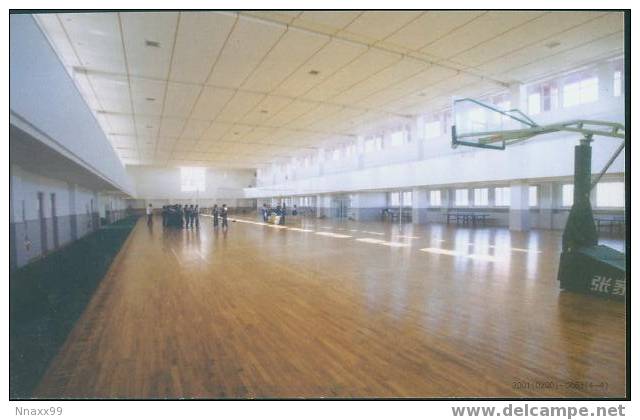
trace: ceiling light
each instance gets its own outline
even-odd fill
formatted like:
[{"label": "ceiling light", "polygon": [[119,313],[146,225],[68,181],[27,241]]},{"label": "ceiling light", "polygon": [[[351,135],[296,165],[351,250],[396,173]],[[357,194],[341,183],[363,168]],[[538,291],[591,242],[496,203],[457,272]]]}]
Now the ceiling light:
[{"label": "ceiling light", "polygon": [[307,73],[314,76],[319,74],[319,71],[317,70],[313,70],[313,69],[311,70]]},{"label": "ceiling light", "polygon": [[264,110],[264,109],[260,111],[260,113],[265,114],[269,113],[268,112],[268,110]]},{"label": "ceiling light", "polygon": [[160,43],[157,41],[149,40],[145,40],[145,46],[150,47],[156,48],[160,48]]},{"label": "ceiling light", "polygon": [[552,41],[544,45],[548,48],[551,49],[555,48],[560,45],[560,42],[558,41]]},{"label": "ceiling light", "polygon": [[151,102],[155,101],[157,99],[150,97],[146,97],[145,100]]},{"label": "ceiling light", "polygon": [[154,127],[150,125],[146,125],[147,130],[148,129],[152,129]]}]

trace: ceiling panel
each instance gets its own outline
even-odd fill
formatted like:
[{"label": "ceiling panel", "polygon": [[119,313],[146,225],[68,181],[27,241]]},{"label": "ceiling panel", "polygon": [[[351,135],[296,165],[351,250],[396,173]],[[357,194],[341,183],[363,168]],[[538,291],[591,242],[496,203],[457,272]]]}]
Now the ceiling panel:
[{"label": "ceiling panel", "polygon": [[208,86],[205,86],[195,105],[194,109],[191,115],[192,118],[207,120],[213,120],[215,117],[225,105],[234,95],[235,91],[231,89],[220,88]]},{"label": "ceiling panel", "polygon": [[202,136],[202,140],[211,140],[218,139],[224,135],[228,131],[229,131],[233,124],[219,123],[215,122],[208,127],[204,132]]},{"label": "ceiling panel", "polygon": [[306,99],[317,100],[326,100],[339,94],[356,83],[369,77],[400,60],[402,56],[376,49],[370,49],[364,54],[360,56],[327,79],[303,95]]},{"label": "ceiling panel", "polygon": [[405,80],[422,71],[428,66],[425,62],[411,58],[405,57],[397,63],[366,79],[353,86],[349,89],[333,98],[332,102],[344,104],[352,104],[376,92],[384,89],[395,83]]},{"label": "ceiling panel", "polygon": [[166,97],[164,103],[164,116],[177,117],[187,117],[191,112],[202,89],[202,86],[190,84],[176,83],[168,82]]},{"label": "ceiling panel", "polygon": [[368,47],[341,40],[333,39],[285,80],[273,93],[278,94],[292,96],[298,96],[303,94],[313,87],[321,82],[352,61],[367,51]]},{"label": "ceiling panel", "polygon": [[320,35],[301,30],[290,28],[242,86],[245,89],[263,92],[270,92],[274,89],[310,57],[324,45],[330,41],[328,36]]},{"label": "ceiling panel", "polygon": [[64,22],[64,26],[76,52],[83,66],[89,69],[121,74],[126,72],[124,53],[117,14],[111,13],[85,13],[80,14],[60,14],[60,19]]},{"label": "ceiling panel", "polygon": [[473,11],[217,11],[89,13],[47,14],[35,17],[107,136],[127,164],[183,162],[218,165],[252,165],[256,162],[282,161],[311,147],[343,142],[406,117],[448,104],[453,94],[476,96],[503,89],[506,84],[534,79],[621,54],[623,46],[623,14],[614,12],[562,11]]},{"label": "ceiling panel", "polygon": [[162,109],[166,86],[166,82],[140,78],[133,78],[130,80],[131,86],[131,92],[134,111],[137,114],[152,116],[160,116],[162,113]]},{"label": "ceiling panel", "polygon": [[281,111],[285,107],[292,103],[293,99],[287,97],[268,95],[248,113],[242,118],[242,123],[253,124],[261,124],[267,121],[271,117]]},{"label": "ceiling panel", "polygon": [[189,119],[186,124],[183,131],[182,136],[183,138],[192,139],[199,139],[203,134],[207,128],[211,125],[210,121],[201,120],[193,119]]},{"label": "ceiling panel", "polygon": [[509,30],[536,18],[542,14],[542,12],[529,12],[519,11],[515,12],[493,11],[485,14],[475,19],[471,22],[453,31],[449,34],[437,40],[426,45],[420,51],[434,57],[445,58],[449,58],[461,53],[475,46],[491,39]]},{"label": "ceiling panel", "polygon": [[216,118],[219,122],[236,122],[240,120],[254,107],[263,99],[265,98],[265,95],[251,92],[238,91],[219,113]]},{"label": "ceiling panel", "polygon": [[[617,13],[608,13],[562,33],[560,44],[553,48],[549,48],[549,43],[545,40],[511,53],[479,66],[480,70],[492,75],[504,75],[514,82],[516,80],[510,70],[533,64],[542,60],[550,59],[550,70],[554,71],[552,62],[554,56],[562,61],[562,54],[583,45],[587,45],[595,40],[620,32],[623,26],[622,17]],[[582,58],[588,61],[592,56],[587,49],[583,49]],[[618,42],[617,47],[611,54],[616,53],[622,45]]]},{"label": "ceiling panel", "polygon": [[370,43],[374,43],[383,39],[389,36],[407,24],[420,16],[421,12],[411,11],[367,11],[362,14],[340,32],[340,36],[356,37],[363,42]]},{"label": "ceiling panel", "polygon": [[240,16],[229,38],[226,43],[214,68],[208,80],[208,84],[230,87],[239,87],[254,70],[269,51],[276,43],[285,31],[283,26],[244,16]]},{"label": "ceiling panel", "polygon": [[105,75],[99,74],[97,75],[90,75],[89,79],[96,95],[99,97],[101,106],[104,111],[130,114],[132,113],[128,79],[124,76],[114,75]]},{"label": "ceiling panel", "polygon": [[305,11],[291,23],[303,28],[328,34],[335,34],[348,25],[355,19],[362,14],[362,12],[356,11]]},{"label": "ceiling panel", "polygon": [[302,115],[303,115],[317,108],[320,104],[316,102],[313,102],[297,99],[266,121],[266,125],[277,126],[283,126]]},{"label": "ceiling panel", "polygon": [[542,14],[539,17],[459,54],[455,55],[454,60],[469,66],[477,66],[483,64],[527,46],[544,40],[548,43],[555,40],[562,42],[563,38],[563,32],[603,15],[603,12],[570,12],[556,11]]},{"label": "ceiling panel", "polygon": [[[177,22],[178,13],[170,12],[124,12],[118,14],[121,21],[125,47],[126,58],[130,74],[136,76],[154,78],[165,80],[168,78]],[[153,45],[157,42],[157,46],[149,46],[149,42]]]},{"label": "ceiling panel", "polygon": [[182,118],[170,118],[166,117],[162,118],[158,135],[162,137],[171,137],[176,138],[180,136],[185,125],[186,120]]},{"label": "ceiling panel", "polygon": [[236,14],[222,13],[181,12],[171,68],[170,80],[179,82],[204,83],[207,79],[217,58],[223,47],[232,28],[236,21]]},{"label": "ceiling panel", "polygon": [[388,44],[398,46],[412,51],[416,51],[422,48],[426,45],[432,43],[445,36],[454,30],[466,24],[485,13],[484,11],[472,11],[446,12],[430,11],[425,13],[384,40],[384,45]]}]

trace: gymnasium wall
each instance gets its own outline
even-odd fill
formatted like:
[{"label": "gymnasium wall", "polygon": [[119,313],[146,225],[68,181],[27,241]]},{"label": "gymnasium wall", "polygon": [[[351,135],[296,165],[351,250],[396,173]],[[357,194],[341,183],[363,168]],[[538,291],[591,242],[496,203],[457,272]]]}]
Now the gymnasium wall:
[{"label": "gymnasium wall", "polygon": [[128,194],[133,194],[133,186],[119,158],[67,72],[31,15],[12,14],[10,19],[10,102],[11,122],[38,137],[39,141],[83,166],[118,189]]},{"label": "gymnasium wall", "polygon": [[130,202],[133,208],[140,208],[145,207],[150,203],[156,208],[169,204],[181,203],[198,204],[202,207],[209,207],[215,204],[220,205],[224,203],[231,207],[240,207],[255,208],[255,200],[245,198],[243,189],[255,183],[254,170],[222,169],[206,168],[205,175],[205,190],[196,192],[186,192],[182,190],[181,172],[179,167],[128,166],[127,171],[133,181],[137,192],[136,200]]},{"label": "gymnasium wall", "polygon": [[17,165],[12,165],[10,181],[11,192],[10,203],[10,257],[12,269],[23,266],[29,262],[57,249],[99,228],[102,223],[111,223],[126,216],[126,202],[122,195],[106,194],[84,187],[72,182],[42,176],[25,170]]}]

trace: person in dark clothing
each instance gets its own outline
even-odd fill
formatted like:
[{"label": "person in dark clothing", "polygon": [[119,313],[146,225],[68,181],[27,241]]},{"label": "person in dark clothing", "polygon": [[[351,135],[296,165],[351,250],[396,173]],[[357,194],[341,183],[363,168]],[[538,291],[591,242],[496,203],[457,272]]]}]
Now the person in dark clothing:
[{"label": "person in dark clothing", "polygon": [[191,213],[189,207],[189,205],[184,205],[183,209],[184,213],[184,222],[183,226],[184,228],[188,228],[189,226],[190,215]]},{"label": "person in dark clothing", "polygon": [[297,206],[295,203],[293,206],[292,212],[292,216],[296,216],[297,214]]},{"label": "person in dark clothing", "polygon": [[263,221],[266,222],[268,221],[269,210],[266,203],[264,203],[262,209],[262,211]]},{"label": "person in dark clothing", "polygon": [[147,225],[152,225],[152,215],[153,213],[152,204],[149,204],[146,210],[147,220]]},{"label": "person in dark clothing", "polygon": [[213,224],[214,228],[216,228],[218,227],[219,217],[219,209],[217,205],[218,204],[214,204],[212,211],[213,219]]},{"label": "person in dark clothing", "polygon": [[285,224],[286,208],[286,203],[283,203],[282,209],[281,212],[280,223],[278,224],[283,225]]},{"label": "person in dark clothing", "polygon": [[197,204],[194,209],[194,216],[195,224],[196,228],[199,228],[199,207]]},{"label": "person in dark clothing", "polygon": [[223,204],[221,209],[220,212],[220,216],[222,220],[221,223],[223,229],[227,229],[228,227],[228,209],[226,205],[227,204]]},{"label": "person in dark clothing", "polygon": [[187,207],[189,207],[188,214],[188,218],[187,223],[189,228],[193,228],[194,216],[194,205],[192,204]]}]

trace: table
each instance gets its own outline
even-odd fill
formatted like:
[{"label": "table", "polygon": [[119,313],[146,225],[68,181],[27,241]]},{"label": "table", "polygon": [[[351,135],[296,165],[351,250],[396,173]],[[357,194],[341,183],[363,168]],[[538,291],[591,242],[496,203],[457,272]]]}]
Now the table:
[{"label": "table", "polygon": [[466,224],[470,223],[474,225],[481,222],[481,223],[486,224],[487,219],[490,215],[486,213],[478,213],[466,211],[462,212],[449,212],[446,214],[447,220],[448,225],[452,219],[455,219],[456,223]]}]

